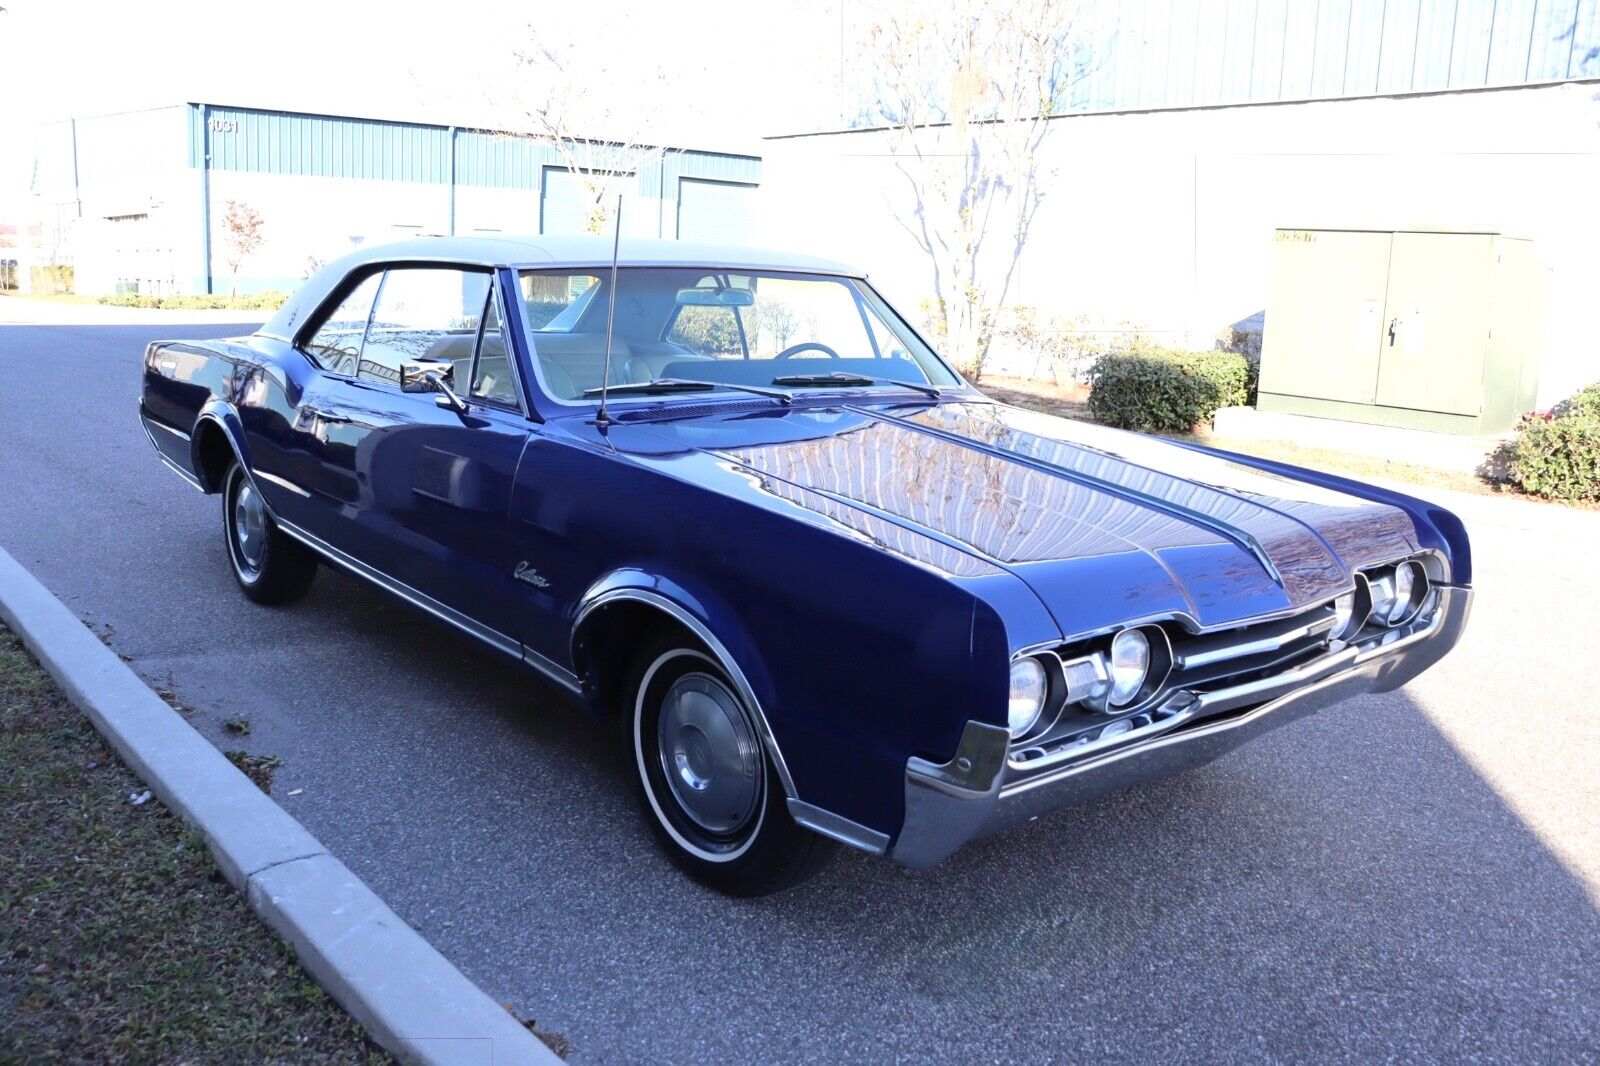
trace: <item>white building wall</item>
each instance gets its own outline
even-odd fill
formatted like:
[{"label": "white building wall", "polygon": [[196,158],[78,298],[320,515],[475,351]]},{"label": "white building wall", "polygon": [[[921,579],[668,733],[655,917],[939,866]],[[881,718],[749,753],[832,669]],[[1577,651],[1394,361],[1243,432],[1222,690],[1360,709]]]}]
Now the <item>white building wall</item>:
[{"label": "white building wall", "polygon": [[[1551,293],[1539,402],[1544,407],[1600,375],[1600,180],[1600,84],[1579,84],[1426,96],[1063,117],[1046,141],[1046,189],[1009,303],[1061,315],[1085,314],[1108,326],[1127,320],[1166,343],[1206,346],[1236,323],[1250,323],[1264,311],[1274,228],[1328,226],[1490,226],[1532,237],[1550,271]],[[757,224],[764,243],[822,252],[861,263],[891,299],[911,315],[932,291],[928,264],[893,213],[909,208],[908,185],[886,152],[885,133],[858,132],[770,140],[765,155]]]},{"label": "white building wall", "polygon": [[479,235],[500,233],[517,235],[538,233],[540,205],[539,190],[462,185],[456,189],[456,233],[460,235]]},{"label": "white building wall", "polygon": [[223,219],[230,199],[248,204],[262,216],[262,246],[240,265],[240,291],[291,290],[320,265],[363,244],[449,232],[449,198],[447,185],[392,181],[313,177],[215,170],[210,173],[211,257],[214,289],[225,294],[231,286]]}]

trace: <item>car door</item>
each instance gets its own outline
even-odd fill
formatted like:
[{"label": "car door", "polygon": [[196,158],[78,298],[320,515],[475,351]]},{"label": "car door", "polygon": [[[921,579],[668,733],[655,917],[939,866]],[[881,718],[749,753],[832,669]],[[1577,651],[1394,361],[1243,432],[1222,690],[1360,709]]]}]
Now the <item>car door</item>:
[{"label": "car door", "polygon": [[[350,375],[325,373],[308,389],[301,406],[316,436],[321,472],[317,489],[331,509],[325,528],[327,542],[356,566],[403,596],[513,653],[521,653],[515,636],[519,599],[513,575],[516,561],[508,514],[517,465],[529,432],[512,363],[505,356],[500,298],[491,271],[429,265],[393,267],[384,272]],[[402,368],[426,361],[450,363],[459,409],[440,391],[403,391]]]}]

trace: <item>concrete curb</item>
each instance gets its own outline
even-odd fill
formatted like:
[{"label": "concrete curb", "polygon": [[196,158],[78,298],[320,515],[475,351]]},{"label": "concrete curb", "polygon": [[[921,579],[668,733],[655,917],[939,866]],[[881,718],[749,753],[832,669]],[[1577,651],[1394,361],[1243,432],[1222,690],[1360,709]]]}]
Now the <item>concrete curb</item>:
[{"label": "concrete curb", "polygon": [[225,876],[246,898],[256,914],[290,943],[309,972],[387,1050],[406,1063],[494,1066],[517,1063],[560,1063],[560,1059],[503,1008],[475,986],[352,873],[147,686],[65,606],[5,551],[0,549],[0,615],[159,800],[202,833]]}]

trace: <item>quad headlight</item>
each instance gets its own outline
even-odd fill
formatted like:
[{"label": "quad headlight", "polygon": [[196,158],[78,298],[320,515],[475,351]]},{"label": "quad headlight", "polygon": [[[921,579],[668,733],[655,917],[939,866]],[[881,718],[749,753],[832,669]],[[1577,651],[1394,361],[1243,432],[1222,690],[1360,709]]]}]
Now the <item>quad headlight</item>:
[{"label": "quad headlight", "polygon": [[1111,643],[1109,669],[1111,685],[1108,701],[1112,707],[1121,707],[1133,701],[1144,687],[1149,676],[1152,658],[1149,638],[1140,629],[1124,629],[1116,634]]},{"label": "quad headlight", "polygon": [[1368,624],[1392,628],[1408,623],[1416,618],[1426,604],[1431,588],[1426,569],[1420,561],[1412,558],[1391,568],[1381,568],[1357,574],[1355,591],[1337,597],[1333,602],[1335,621],[1332,633],[1333,639],[1350,640]]},{"label": "quad headlight", "polygon": [[1048,689],[1047,676],[1043,665],[1037,659],[1029,657],[1018,660],[1011,665],[1008,710],[1008,725],[1011,737],[1015,739],[1025,735],[1036,726],[1044,710]]}]

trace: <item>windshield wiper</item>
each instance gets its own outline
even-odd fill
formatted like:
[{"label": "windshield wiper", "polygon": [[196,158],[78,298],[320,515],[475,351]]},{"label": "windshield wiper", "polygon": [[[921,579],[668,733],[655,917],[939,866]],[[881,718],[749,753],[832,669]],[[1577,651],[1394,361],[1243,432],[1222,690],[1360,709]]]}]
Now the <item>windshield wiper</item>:
[{"label": "windshield wiper", "polygon": [[941,388],[930,383],[921,383],[855,373],[837,371],[821,374],[779,376],[771,380],[773,385],[796,386],[860,385],[883,384],[896,386],[921,392],[936,399],[944,395]]},{"label": "windshield wiper", "polygon": [[604,391],[610,394],[645,394],[701,391],[722,388],[778,399],[786,405],[792,402],[792,394],[782,390],[739,384],[678,378],[656,378],[646,382],[635,382],[612,385],[604,389],[598,387],[584,390],[583,396],[595,396]]}]

